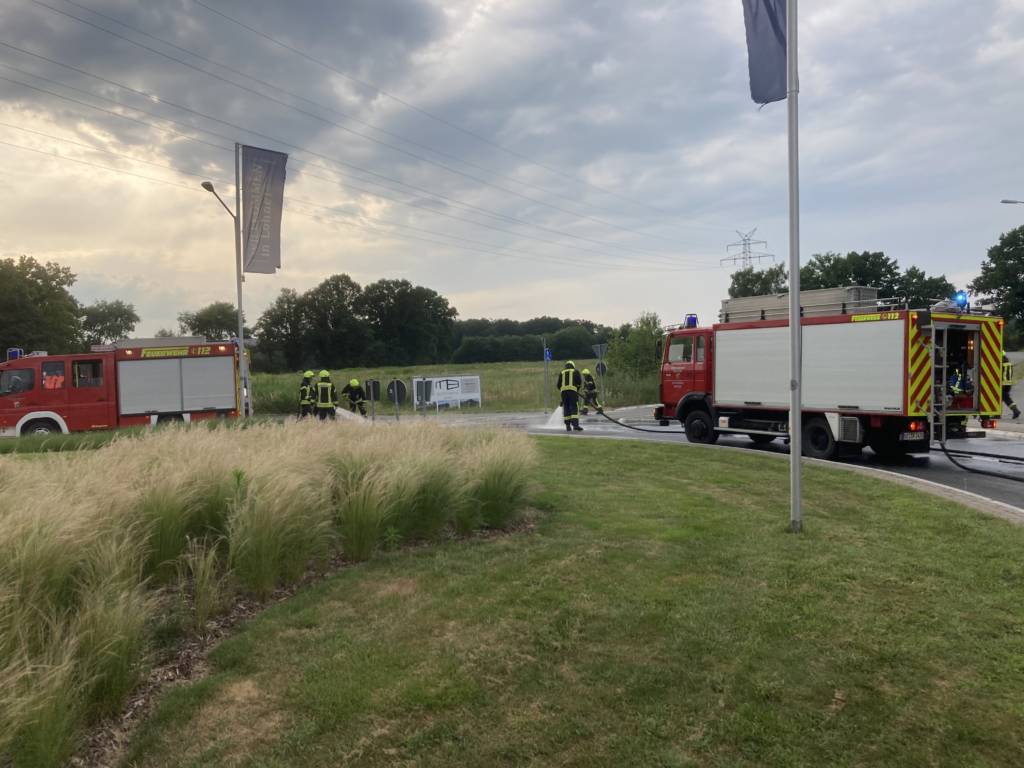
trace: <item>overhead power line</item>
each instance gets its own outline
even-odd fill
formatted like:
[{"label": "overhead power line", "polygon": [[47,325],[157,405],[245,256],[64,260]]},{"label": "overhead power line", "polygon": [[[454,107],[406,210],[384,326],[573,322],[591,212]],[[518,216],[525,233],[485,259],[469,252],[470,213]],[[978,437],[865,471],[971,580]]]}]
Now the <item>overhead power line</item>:
[{"label": "overhead power line", "polygon": [[751,269],[754,263],[764,260],[775,260],[774,254],[753,250],[753,246],[767,246],[767,241],[761,240],[754,240],[753,235],[757,232],[757,227],[746,233],[736,230],[741,240],[727,245],[727,253],[739,248],[739,252],[721,259],[721,264],[731,263],[743,269]]},{"label": "overhead power line", "polygon": [[[609,228],[646,237],[667,240],[662,237],[624,226],[587,214],[577,212],[494,183],[410,151],[389,142],[384,141],[317,114],[293,105],[259,90],[222,76],[121,34],[104,26],[51,6],[41,0],[29,0],[33,4],[91,27],[123,41],[212,78],[311,118],[409,157],[483,185],[576,218],[585,219]],[[655,252],[644,248],[634,248],[641,251]]]},{"label": "overhead power line", "polygon": [[193,3],[202,7],[220,17],[306,60],[332,72],[349,81],[371,90],[411,110],[436,122],[537,167],[570,181],[581,184],[606,195],[643,207],[660,214],[675,216],[672,212],[595,184],[582,178],[541,162],[497,142],[481,134],[464,127],[430,111],[416,105],[367,81],[348,74],[329,63],[313,56],[254,27],[208,4],[202,0],[192,0]]},{"label": "overhead power line", "polygon": [[445,158],[491,174],[497,177],[556,197],[566,201],[583,205],[598,209],[598,207],[577,197],[571,197],[550,188],[522,180],[480,164],[434,148],[326,104],[314,100],[281,86],[259,78],[223,62],[211,58],[161,37],[152,34],[75,0],[62,0],[66,3],[105,19],[145,37],[249,80],[260,85],[280,92],[318,108],[338,115],[345,119],[376,131],[382,134]]},{"label": "overhead power line", "polygon": [[[366,227],[379,231],[384,231],[400,239],[421,241],[448,247],[452,247],[474,252],[511,258],[518,258],[545,263],[554,262],[571,266],[577,269],[584,268],[593,268],[636,271],[663,270],[662,266],[652,267],[596,264],[591,261],[571,261],[565,258],[537,256],[507,249],[497,246],[485,249],[391,232],[381,227],[362,223],[358,224],[339,219],[336,211],[331,214],[312,214],[286,206],[289,212],[317,220],[326,218],[334,222],[362,229]],[[158,178],[141,174],[110,166],[18,144],[0,139],[0,145],[52,158],[143,180],[184,189],[191,192],[201,191],[199,187],[172,180]],[[194,176],[199,175],[168,166],[152,163],[146,163]],[[118,154],[93,147],[89,148],[111,154]],[[311,204],[311,201],[295,200],[304,204]],[[224,180],[213,179],[222,184],[229,184]],[[452,237],[444,233],[435,233],[443,237]],[[128,157],[132,160],[140,162],[137,158]],[[51,137],[60,140],[65,140],[58,137]],[[405,226],[393,224],[389,226]]]},{"label": "overhead power line", "polygon": [[[131,110],[152,116],[157,119],[214,136],[229,142],[227,146],[214,143],[162,126],[157,125],[48,90],[0,75],[0,81],[8,82],[139,124],[223,151],[231,151],[235,138],[186,124],[133,106],[123,105],[112,100],[1,62],[0,66],[25,74],[92,97],[102,99]],[[435,209],[425,205],[413,203],[385,195],[376,190],[368,190],[349,183],[344,183],[300,168],[298,172],[302,175],[325,181],[345,189],[358,191],[433,214],[483,228],[555,246],[617,259],[615,254],[584,247],[555,242],[547,239],[498,227]],[[453,204],[475,209],[489,216],[504,218],[550,231],[556,234],[600,245],[604,243],[499,214],[495,214],[471,205],[452,200]],[[653,259],[670,268],[679,262],[651,256],[644,257],[649,264]],[[322,166],[313,166],[320,168],[333,172],[333,169]],[[419,190],[426,194],[433,195],[429,190]],[[631,258],[630,264],[640,263]]]}]

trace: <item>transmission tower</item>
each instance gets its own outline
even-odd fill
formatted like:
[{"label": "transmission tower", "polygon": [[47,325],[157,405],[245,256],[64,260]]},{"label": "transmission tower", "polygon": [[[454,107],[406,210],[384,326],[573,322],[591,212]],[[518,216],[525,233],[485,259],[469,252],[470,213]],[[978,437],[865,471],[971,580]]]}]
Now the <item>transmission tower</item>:
[{"label": "transmission tower", "polygon": [[745,269],[751,268],[755,262],[760,262],[764,260],[775,260],[774,254],[754,250],[754,246],[762,246],[767,247],[767,242],[763,240],[754,240],[753,237],[756,232],[756,227],[747,233],[736,230],[741,240],[727,245],[727,253],[732,253],[735,248],[741,251],[721,259],[721,265],[731,263]]}]

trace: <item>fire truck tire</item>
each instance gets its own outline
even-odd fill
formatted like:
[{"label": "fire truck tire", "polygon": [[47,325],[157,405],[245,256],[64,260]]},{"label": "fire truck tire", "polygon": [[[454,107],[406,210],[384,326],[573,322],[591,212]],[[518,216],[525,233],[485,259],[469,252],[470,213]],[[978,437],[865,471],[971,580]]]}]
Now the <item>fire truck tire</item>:
[{"label": "fire truck tire", "polygon": [[769,444],[775,440],[775,436],[771,435],[759,434],[749,434],[750,439],[757,445],[765,445]]},{"label": "fire truck tire", "polygon": [[38,419],[26,423],[22,428],[21,435],[41,435],[60,434],[61,430],[58,424],[49,419]]},{"label": "fire truck tire", "polygon": [[684,422],[684,428],[688,441],[692,443],[709,444],[716,443],[719,434],[715,431],[711,415],[703,410],[694,410],[687,415]]},{"label": "fire truck tire", "polygon": [[837,453],[837,445],[829,427],[827,420],[821,416],[814,416],[805,421],[802,432],[803,455],[812,458],[829,460],[835,457]]}]

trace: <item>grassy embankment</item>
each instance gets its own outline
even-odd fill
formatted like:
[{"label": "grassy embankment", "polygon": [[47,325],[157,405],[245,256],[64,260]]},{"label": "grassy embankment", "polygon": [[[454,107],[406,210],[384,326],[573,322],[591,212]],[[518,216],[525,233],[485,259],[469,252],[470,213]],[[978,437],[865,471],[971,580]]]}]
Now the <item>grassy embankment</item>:
[{"label": "grassy embankment", "polygon": [[786,465],[756,455],[679,446],[543,437],[536,501],[548,511],[535,534],[447,544],[437,549],[392,553],[333,577],[269,611],[216,649],[210,678],[169,692],[129,756],[141,766],[492,766],[511,765],[665,766],[1018,765],[1024,750],[1024,529],[917,492],[830,468],[806,468],[806,533],[787,534]]},{"label": "grassy embankment", "polygon": [[[349,369],[331,372],[333,379],[340,389],[351,377],[361,381],[376,378],[385,386],[391,379],[400,378],[410,387],[413,376],[480,374],[481,380],[483,409],[490,411],[543,410],[545,402],[543,362],[520,362],[514,363],[459,364],[365,369]],[[256,413],[294,413],[297,407],[297,394],[301,378],[299,374],[255,374],[253,388]],[[658,396],[658,376],[638,378],[611,373],[606,378],[607,404],[611,407],[655,402]],[[555,378],[564,360],[549,364],[550,408],[557,404]],[[595,370],[596,360],[576,360],[577,367]],[[389,404],[381,404],[381,408],[394,408]],[[406,410],[412,408],[407,400]]]},{"label": "grassy embankment", "polygon": [[187,632],[203,633],[206,623],[239,591],[264,599],[278,586],[293,584],[339,549],[348,561],[369,560],[379,546],[446,539],[482,528],[503,528],[516,519],[525,504],[526,476],[533,462],[533,447],[525,436],[511,432],[448,429],[424,424],[393,425],[380,430],[361,423],[254,425],[246,429],[167,428],[140,436],[119,436],[102,449],[39,454],[31,461],[0,457],[0,765],[16,768],[63,766],[85,725],[119,711],[153,651]]}]

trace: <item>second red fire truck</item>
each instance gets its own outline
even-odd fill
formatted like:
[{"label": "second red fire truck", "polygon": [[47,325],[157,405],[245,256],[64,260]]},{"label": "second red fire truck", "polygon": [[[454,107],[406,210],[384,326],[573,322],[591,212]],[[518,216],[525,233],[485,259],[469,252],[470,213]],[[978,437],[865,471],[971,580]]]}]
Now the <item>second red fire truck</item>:
[{"label": "second red fire truck", "polygon": [[[880,456],[929,452],[931,440],[944,440],[973,416],[985,426],[993,427],[1002,410],[1000,398],[1003,320],[950,303],[927,310],[913,310],[877,302],[875,289],[853,288],[802,292],[802,348],[803,448],[805,455],[822,459],[869,446]],[[697,327],[695,315],[665,335],[661,352],[660,401],[654,416],[665,424],[678,418],[691,442],[713,443],[720,434],[743,433],[759,444],[787,437],[790,388],[787,295],[724,301],[721,322],[709,327]]]}]

